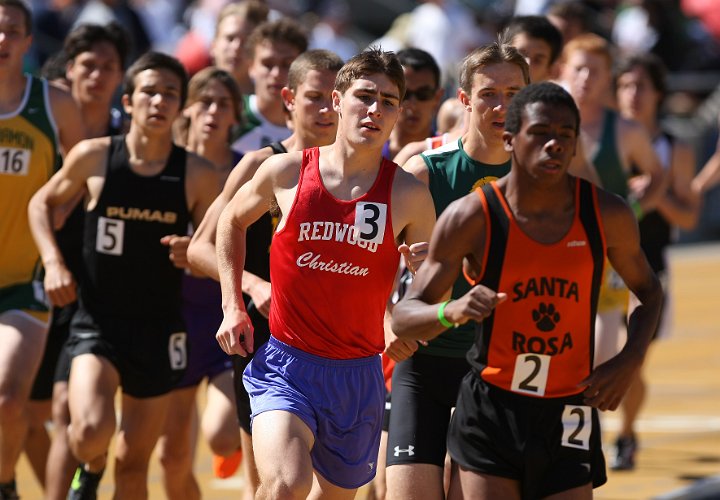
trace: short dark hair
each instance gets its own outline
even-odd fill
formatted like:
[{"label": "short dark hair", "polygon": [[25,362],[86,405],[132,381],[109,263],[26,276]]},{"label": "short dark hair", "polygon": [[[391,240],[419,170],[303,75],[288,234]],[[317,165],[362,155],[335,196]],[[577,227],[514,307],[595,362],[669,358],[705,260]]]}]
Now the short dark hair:
[{"label": "short dark hair", "polygon": [[620,61],[616,68],[614,81],[616,86],[620,76],[631,71],[636,68],[641,68],[646,72],[654,88],[664,97],[667,89],[666,78],[667,70],[661,59],[656,55],[652,53],[645,53],[631,55]]},{"label": "short dark hair", "polygon": [[343,61],[338,55],[331,51],[322,49],[315,49],[301,53],[292,63],[289,69],[287,87],[294,91],[298,89],[296,88],[305,81],[307,74],[310,70],[316,70],[320,71],[325,70],[332,71],[337,73],[343,65]]},{"label": "short dark hair", "polygon": [[552,4],[547,11],[547,16],[555,16],[569,21],[573,21],[579,24],[583,32],[592,30],[592,22],[590,17],[591,12],[585,3],[572,0],[564,0],[559,2]]},{"label": "short dark hair", "polygon": [[416,71],[429,70],[433,75],[436,88],[440,86],[440,69],[437,63],[431,54],[421,49],[415,48],[407,48],[397,52],[397,57],[403,67],[409,67]]},{"label": "short dark hair", "polygon": [[461,64],[460,75],[460,86],[463,91],[469,95],[472,90],[472,83],[475,74],[479,72],[483,67],[495,64],[505,63],[514,64],[518,66],[522,73],[525,84],[530,84],[529,67],[524,57],[518,52],[516,48],[498,39],[498,41],[477,48],[468,54],[463,60]]},{"label": "short dark hair", "polygon": [[564,106],[571,110],[575,116],[576,120],[576,132],[580,131],[580,116],[579,111],[575,102],[571,95],[559,85],[549,82],[543,82],[539,83],[531,84],[524,88],[513,97],[506,113],[505,122],[505,130],[513,134],[517,134],[520,130],[522,123],[523,113],[527,105],[539,102],[549,104],[555,106]]},{"label": "short dark hair", "polygon": [[69,61],[74,60],[80,53],[91,51],[94,45],[101,42],[107,42],[111,44],[117,52],[120,62],[121,67],[124,68],[126,63],[128,44],[129,44],[126,32],[119,24],[113,22],[104,26],[93,24],[84,24],[75,29],[69,34],[65,40],[63,49]]},{"label": "short dark hair", "polygon": [[252,59],[254,58],[256,46],[264,41],[286,43],[296,48],[300,54],[308,49],[308,39],[306,34],[302,27],[296,22],[288,18],[282,18],[276,21],[270,21],[264,22],[256,27],[249,36],[246,45],[246,51]]},{"label": "short dark hair", "polygon": [[22,11],[25,19],[25,23],[24,23],[26,32],[25,35],[28,36],[32,34],[33,18],[31,9],[27,2],[23,0],[0,0],[0,6],[5,7],[13,7],[17,8]]},{"label": "short dark hair", "polygon": [[555,62],[561,54],[563,43],[563,38],[561,33],[545,16],[519,16],[511,19],[503,33],[502,38],[505,43],[512,44],[512,40],[519,34],[525,34],[529,37],[542,40],[548,44],[551,50],[550,59],[550,63]]},{"label": "short dark hair", "polygon": [[180,107],[184,106],[185,101],[187,97],[187,90],[188,76],[182,64],[175,58],[169,55],[159,52],[151,51],[140,56],[125,72],[123,84],[123,93],[131,97],[135,89],[135,83],[134,78],[143,71],[151,69],[166,69],[177,75],[181,81],[180,93],[181,91]]},{"label": "short dark hair", "polygon": [[380,73],[385,74],[398,88],[400,101],[404,99],[406,89],[405,80],[403,69],[395,53],[388,51],[384,51],[379,47],[371,46],[370,48],[352,57],[345,63],[338,73],[335,82],[335,89],[342,93],[352,86],[353,82],[364,77]]},{"label": "short dark hair", "polygon": [[49,56],[43,64],[40,70],[40,76],[51,82],[57,80],[67,81],[66,74],[66,68],[68,59],[63,51],[61,50]]},{"label": "short dark hair", "polygon": [[217,37],[218,29],[221,23],[228,17],[237,17],[245,19],[249,23],[256,26],[266,21],[269,13],[269,7],[262,2],[255,0],[246,0],[242,1],[237,1],[229,3],[223,7],[218,16],[215,28],[215,37]]}]

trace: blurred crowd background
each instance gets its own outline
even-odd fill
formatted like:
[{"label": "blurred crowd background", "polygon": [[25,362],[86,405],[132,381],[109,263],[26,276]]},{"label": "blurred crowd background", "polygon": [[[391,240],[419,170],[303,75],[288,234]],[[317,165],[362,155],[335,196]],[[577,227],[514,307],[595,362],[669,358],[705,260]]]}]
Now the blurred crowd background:
[{"label": "blurred crowd background", "polygon": [[[434,0],[430,1],[398,0],[266,0],[272,17],[288,16],[302,23],[310,36],[310,47],[331,49],[346,59],[371,44],[380,45],[387,51],[416,46],[431,53],[441,65],[446,96],[455,96],[457,64],[471,48],[492,40],[512,16],[538,14],[559,17],[566,40],[581,32],[592,31],[612,41],[619,55],[628,52],[653,52],[661,58],[669,70],[669,95],[665,102],[664,121],[670,131],[694,145],[699,170],[715,150],[718,143],[718,120],[720,116],[720,0]],[[178,56],[192,74],[210,63],[209,48],[214,36],[217,16],[228,0],[31,0],[35,16],[33,48],[27,59],[27,70],[37,73],[44,63],[61,49],[64,37],[78,24],[118,22],[129,32],[131,42],[129,62],[150,48]],[[680,243],[720,240],[720,188],[706,194],[700,222],[695,230],[680,235]]]}]

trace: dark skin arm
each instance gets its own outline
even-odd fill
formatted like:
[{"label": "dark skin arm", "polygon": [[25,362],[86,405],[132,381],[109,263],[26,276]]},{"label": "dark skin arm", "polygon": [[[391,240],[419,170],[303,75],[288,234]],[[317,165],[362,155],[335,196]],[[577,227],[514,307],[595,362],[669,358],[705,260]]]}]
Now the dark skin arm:
[{"label": "dark skin arm", "polygon": [[[428,256],[416,276],[407,294],[393,309],[392,329],[398,337],[420,340],[430,340],[446,330],[437,318],[438,304],[449,297],[449,291],[461,271],[463,260],[467,259],[472,267],[477,267],[477,263],[482,261],[485,231],[485,222],[482,205],[476,193],[472,193],[451,204],[440,217],[431,238]],[[488,316],[497,305],[506,299],[506,293],[497,293],[482,285],[476,285],[462,297],[449,303],[444,312],[446,319],[452,323],[463,324],[470,320],[481,321]],[[448,245],[446,241],[452,241],[453,245]]]},{"label": "dark skin arm", "polygon": [[663,295],[660,283],[650,267],[640,245],[640,239],[637,223],[631,210],[626,203],[615,196],[599,190],[598,196],[606,238],[608,259],[617,273],[621,276],[628,287],[636,296],[640,304],[632,313],[629,319],[627,341],[623,349],[614,357],[597,367],[580,385],[585,387],[584,393],[586,403],[601,410],[615,410],[619,405],[628,387],[628,381],[641,366],[653,334],[656,329],[662,306]]}]

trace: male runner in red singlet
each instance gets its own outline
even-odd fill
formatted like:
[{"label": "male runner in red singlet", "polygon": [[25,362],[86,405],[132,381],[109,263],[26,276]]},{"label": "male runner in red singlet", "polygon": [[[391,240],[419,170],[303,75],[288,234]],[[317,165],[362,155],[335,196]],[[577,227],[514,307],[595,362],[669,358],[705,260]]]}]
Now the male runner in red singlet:
[{"label": "male runner in red singlet", "polygon": [[[330,144],[334,142],[337,130],[337,115],[332,106],[332,93],[336,76],[343,63],[340,57],[327,50],[316,49],[304,52],[293,61],[288,72],[288,84],[281,93],[292,124],[293,134],[285,140],[246,154],[231,172],[222,192],[207,211],[188,248],[188,257],[193,267],[219,281],[215,244],[217,223],[222,211],[242,185],[250,180],[263,162],[271,156]],[[274,231],[278,218],[268,212],[250,226],[246,237],[249,242],[246,248],[243,278],[243,291],[246,308],[254,327],[254,346],[257,350],[270,336],[268,321],[271,295],[270,272],[270,249]],[[237,415],[240,426],[244,480],[244,498],[253,499],[259,483],[252,445],[250,400],[242,381],[243,371],[252,358],[252,354],[246,357],[232,356]]]},{"label": "male runner in red singlet", "polygon": [[378,354],[384,350],[383,317],[399,261],[398,244],[427,241],[434,221],[431,196],[423,185],[381,156],[382,147],[397,120],[405,87],[402,67],[393,54],[372,49],[352,57],[337,74],[332,106],[339,115],[337,138],[333,145],[270,157],[227,206],[219,220],[217,246],[225,317],[216,338],[227,353],[245,355],[253,350],[253,330],[241,299],[246,228],[275,204],[281,215],[271,248],[271,275],[270,340],[256,353],[243,378],[251,398],[254,451],[261,483],[256,498],[318,497],[349,498],[375,475],[384,399],[383,378]]},{"label": "male runner in red singlet", "polygon": [[[634,213],[621,199],[567,173],[579,133],[580,115],[571,96],[554,83],[530,85],[515,96],[506,114],[504,144],[512,159],[511,173],[456,201],[444,211],[430,241],[429,254],[403,301],[395,306],[392,326],[397,336],[429,340],[450,326],[477,320],[477,338],[467,357],[472,369],[463,380],[448,435],[448,450],[454,462],[448,499],[592,498],[592,487],[606,482],[597,410],[616,410],[633,375],[640,367],[660,314],[663,292],[642,251]],[[642,304],[631,315],[627,343],[621,353],[601,365],[593,367],[594,323],[605,255]],[[445,300],[463,265],[472,289],[456,300]]]}]

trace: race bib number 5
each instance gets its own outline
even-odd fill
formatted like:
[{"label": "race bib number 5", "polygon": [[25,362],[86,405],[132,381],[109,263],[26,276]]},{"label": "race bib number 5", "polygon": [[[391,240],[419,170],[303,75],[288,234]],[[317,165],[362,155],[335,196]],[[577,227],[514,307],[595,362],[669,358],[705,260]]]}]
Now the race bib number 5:
[{"label": "race bib number 5", "polygon": [[371,243],[382,244],[385,230],[387,211],[387,205],[382,203],[362,202],[357,202],[356,207],[355,221],[354,225],[357,230],[358,238]]},{"label": "race bib number 5", "polygon": [[31,154],[30,150],[26,149],[0,147],[0,174],[5,174],[23,176],[28,175]]},{"label": "race bib number 5", "polygon": [[123,254],[124,228],[125,221],[121,220],[108,218],[100,216],[98,220],[96,243],[96,251],[105,254],[119,256]]},{"label": "race bib number 5", "polygon": [[539,396],[544,396],[546,389],[549,367],[551,356],[547,355],[532,353],[526,353],[517,355],[511,388],[511,391]]}]

